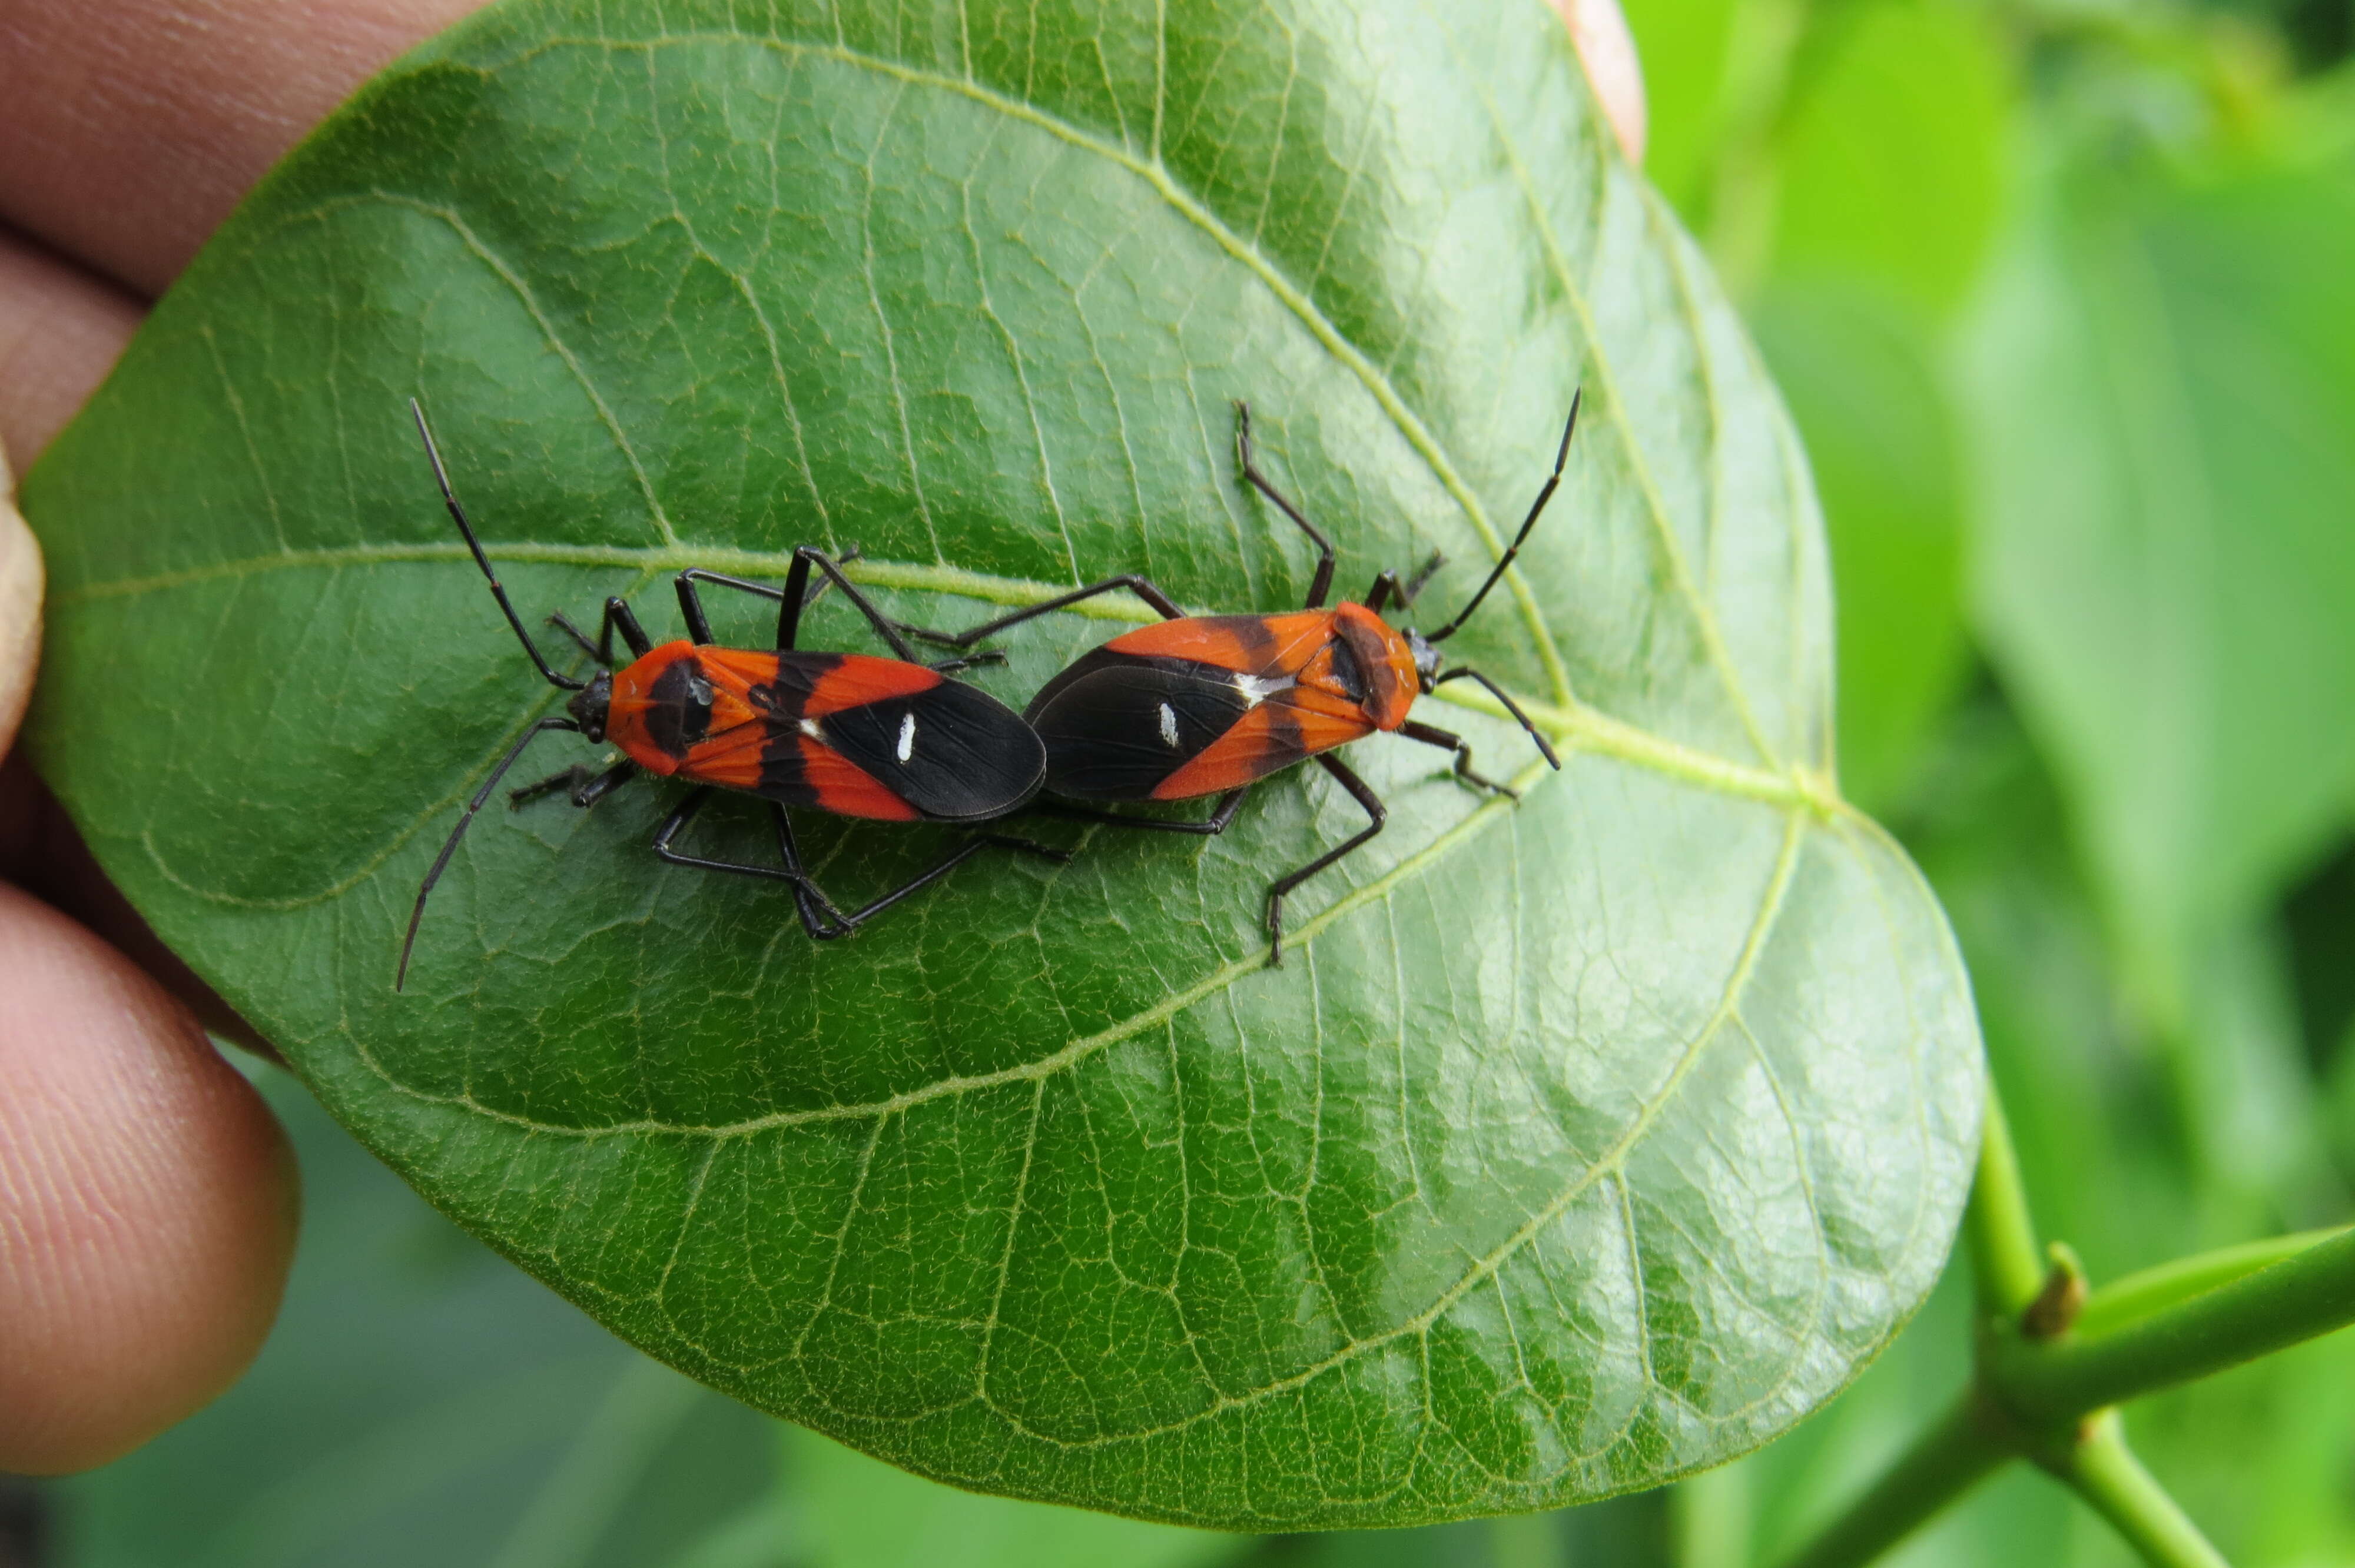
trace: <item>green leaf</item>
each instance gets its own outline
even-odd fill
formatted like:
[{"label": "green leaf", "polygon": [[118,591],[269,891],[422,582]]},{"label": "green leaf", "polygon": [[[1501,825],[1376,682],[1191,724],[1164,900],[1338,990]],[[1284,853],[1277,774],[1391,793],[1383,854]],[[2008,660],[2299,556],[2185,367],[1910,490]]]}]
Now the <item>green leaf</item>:
[{"label": "green leaf", "polygon": [[1751,311],[1754,329],[1805,439],[1824,503],[1838,593],[1839,778],[1845,793],[1870,809],[1901,798],[1935,721],[1954,695],[1968,665],[1962,593],[1960,476],[1948,401],[1935,367],[1935,347],[1919,315],[1870,284],[1854,279],[1843,284],[1771,285]]},{"label": "green leaf", "polygon": [[2248,916],[2343,828],[2355,790],[2355,551],[2347,546],[2355,498],[2355,321],[2345,282],[2355,271],[2355,177],[2345,169],[2227,171],[2198,183],[2121,175],[2091,163],[2049,177],[1998,276],[1973,340],[1970,377],[1980,493],[1974,597],[1978,625],[2059,772],[2114,921],[2138,963],[2137,986],[2164,1016],[2184,1011],[2177,976],[2210,932]]},{"label": "green leaf", "polygon": [[[1829,616],[1820,527],[1796,443],[1741,328],[1658,201],[1618,163],[1547,11],[1311,0],[1252,10],[992,5],[920,12],[577,2],[497,6],[389,70],[278,171],[219,234],[24,490],[50,552],[58,610],[34,744],[101,857],[160,931],[293,1059],[328,1107],[438,1204],[635,1343],[714,1385],[911,1468],[978,1489],[1218,1526],[1384,1525],[1554,1504],[1645,1485],[1765,1441],[1848,1380],[1921,1299],[1949,1245],[1977,1127],[1977,1037],[1945,924],[1902,853],[1829,792]],[[421,395],[510,588],[533,616],[626,592],[666,630],[664,576],[692,563],[773,575],[795,543],[857,544],[898,614],[948,626],[1114,571],[1145,571],[1192,605],[1296,606],[1310,564],[1297,534],[1234,482],[1231,399],[1252,399],[1276,477],[1335,532],[1351,581],[1446,550],[1433,602],[1457,603],[1530,501],[1577,386],[1589,410],[1563,492],[1515,581],[1455,645],[1521,695],[1570,754],[1559,777],[1487,710],[1436,707],[1524,797],[1470,795],[1436,752],[1382,736],[1352,753],[1391,805],[1388,832],[1296,900],[1295,956],[1270,969],[1259,916],[1268,878],[1352,832],[1354,807],[1312,769],[1260,789],[1226,836],[1201,842],[1024,824],[1079,847],[1068,868],[995,854],[848,942],[814,948],[770,886],[664,868],[645,848],[672,794],[642,784],[583,816],[553,802],[480,824],[437,895],[406,996],[390,986],[407,904],[462,800],[508,741],[549,707],[442,517],[403,406]],[[805,821],[805,848],[843,897],[888,886],[954,842],[940,831]],[[1071,616],[1007,641],[1012,665],[980,679],[1014,702],[1112,627]],[[715,810],[698,842],[763,853],[760,816]],[[871,646],[836,598],[809,628],[812,645]],[[749,604],[720,634],[763,635]]]}]

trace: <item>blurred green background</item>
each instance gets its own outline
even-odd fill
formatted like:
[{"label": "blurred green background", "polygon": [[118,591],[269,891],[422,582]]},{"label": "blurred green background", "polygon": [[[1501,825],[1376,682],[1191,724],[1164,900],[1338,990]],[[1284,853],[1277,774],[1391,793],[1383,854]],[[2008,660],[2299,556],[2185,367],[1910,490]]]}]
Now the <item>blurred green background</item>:
[{"label": "blurred green background", "polygon": [[[2076,1245],[2096,1282],[2198,1249],[2349,1219],[2355,1178],[2355,1],[1628,0],[1652,98],[1650,169],[1742,299],[1806,439],[1830,524],[1838,583],[1843,787],[1897,830],[1930,874],[1959,931],[2041,1227]],[[0,1495],[0,1568],[853,1568],[1282,1563],[1318,1568],[1734,1568],[1767,1563],[1861,1484],[1961,1386],[1967,1367],[1965,1282],[1955,1277],[1855,1388],[1768,1451],[1675,1488],[1561,1514],[1410,1531],[1257,1540],[1198,1534],[951,1492],[763,1420],[644,1361],[433,1215],[282,1080],[264,1077],[302,1151],[309,1206],[286,1312],[254,1372],[208,1412],[101,1473]],[[2339,1335],[2129,1411],[2137,1449],[2237,1564],[2355,1562],[2355,1335]],[[2038,1475],[2016,1467],[1891,1559],[1906,1564],[2129,1563],[2105,1526]]]}]

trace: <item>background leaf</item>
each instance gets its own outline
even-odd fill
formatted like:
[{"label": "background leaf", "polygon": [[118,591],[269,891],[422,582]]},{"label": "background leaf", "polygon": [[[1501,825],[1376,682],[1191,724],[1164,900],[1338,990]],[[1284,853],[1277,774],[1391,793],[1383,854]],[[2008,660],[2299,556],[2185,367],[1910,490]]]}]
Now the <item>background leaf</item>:
[{"label": "background leaf", "polygon": [[1249,1538],[1145,1523],[1074,1510],[975,1495],[931,1484],[808,1432],[788,1433],[788,1464],[812,1557],[831,1568],[884,1568],[928,1563],[956,1563],[961,1568],[1031,1568],[1039,1563],[1117,1563],[1134,1568],[1199,1568],[1234,1559],[1251,1548]]},{"label": "background leaf", "polygon": [[1968,676],[1970,661],[1963,609],[1960,463],[1933,334],[1915,311],[1860,280],[1772,284],[1752,309],[1753,326],[1807,443],[1820,488],[1838,583],[1838,769],[1844,793],[1876,809],[1900,799],[1937,719]]},{"label": "background leaf", "polygon": [[1958,302],[1976,281],[2005,195],[2008,73],[1987,9],[1950,0],[1882,0],[1815,9],[1794,51],[1790,105],[1776,133],[1772,272],[1786,280],[1837,280],[1897,292],[1920,308],[1937,312]]},{"label": "background leaf", "polygon": [[2355,483],[2355,327],[2342,305],[2355,251],[2355,182],[2343,168],[2227,167],[2195,184],[2114,170],[2092,157],[2052,169],[1997,274],[1970,348],[1975,461],[1986,495],[1974,592],[1985,638],[2052,754],[2115,920],[2156,1006],[2179,1017],[2187,1008],[2178,960],[2255,906],[2345,828],[2355,790],[2355,554],[2345,546]]},{"label": "background leaf", "polygon": [[[220,233],[25,488],[57,595],[36,748],[104,863],[170,941],[285,1049],[330,1108],[445,1210],[647,1351],[717,1386],[923,1472],[984,1489],[1226,1526],[1387,1524],[1561,1502],[1641,1486],[1763,1442],[1847,1381],[1922,1298],[1946,1249],[1977,1126],[1977,1034],[1945,925],[1902,853],[1830,794],[1829,614],[1819,522],[1795,440],[1749,344],[1693,249],[1598,131],[1559,27],[1537,4],[1468,14],[1310,0],[1265,10],[974,6],[954,16],[549,3],[501,6],[397,66],[293,157]],[[1351,573],[1449,553],[1436,599],[1456,599],[1528,501],[1577,386],[1590,400],[1572,477],[1518,582],[1458,645],[1529,697],[1572,751],[1559,779],[1481,712],[1450,714],[1528,797],[1483,804],[1399,744],[1359,748],[1393,810],[1389,832],[1303,903],[1293,963],[1267,970],[1256,919],[1266,878],[1343,832],[1350,808],[1301,775],[1261,792],[1227,837],[1199,844],[1088,839],[1068,870],[995,859],[853,942],[814,949],[766,888],[665,873],[643,849],[661,792],[485,822],[439,894],[408,997],[389,989],[405,905],[457,801],[550,699],[532,683],[436,508],[402,406],[421,393],[517,599],[576,611],[694,562],[774,573],[794,543],[859,544],[899,612],[945,625],[1123,568],[1220,609],[1295,604],[1307,561],[1296,537],[1233,485],[1231,399],[1254,400],[1278,476],[1337,529]],[[936,834],[814,827],[819,874],[838,889],[880,886],[941,851]],[[1010,641],[1012,700],[1108,628],[1074,618]],[[714,812],[711,837],[757,842],[755,818]],[[836,605],[811,641],[865,643]]]}]

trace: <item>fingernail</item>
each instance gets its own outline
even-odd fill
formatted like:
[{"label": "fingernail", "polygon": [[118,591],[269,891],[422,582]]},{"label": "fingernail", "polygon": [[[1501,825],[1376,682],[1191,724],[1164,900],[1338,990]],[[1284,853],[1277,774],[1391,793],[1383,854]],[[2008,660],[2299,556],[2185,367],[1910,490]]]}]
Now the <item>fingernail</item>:
[{"label": "fingernail", "polygon": [[0,756],[5,756],[12,744],[29,696],[39,652],[44,576],[38,544],[15,507],[13,481],[4,453],[0,453]]},{"label": "fingernail", "polygon": [[1552,0],[1568,26],[1587,77],[1629,163],[1641,164],[1648,134],[1646,100],[1637,51],[1618,0]]}]

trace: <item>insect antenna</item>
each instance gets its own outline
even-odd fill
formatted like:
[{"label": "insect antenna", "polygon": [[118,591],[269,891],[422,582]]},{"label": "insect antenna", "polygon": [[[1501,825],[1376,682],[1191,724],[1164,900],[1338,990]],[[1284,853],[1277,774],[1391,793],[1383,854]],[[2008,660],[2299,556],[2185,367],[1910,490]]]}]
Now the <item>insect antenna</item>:
[{"label": "insect antenna", "polygon": [[551,684],[572,692],[585,689],[586,683],[554,672],[533,641],[490,564],[452,487],[445,468],[419,401],[413,397],[410,401],[415,421],[450,514],[456,524],[512,629],[542,676]]},{"label": "insect antenna", "polygon": [[1458,615],[1439,630],[1423,634],[1425,641],[1435,644],[1454,635],[1472,616],[1514,560],[1560,484],[1582,398],[1582,388],[1575,394],[1550,475],[1542,487],[1509,547],[1501,556],[1491,573]]},{"label": "insect antenna", "polygon": [[1544,734],[1539,729],[1513,698],[1483,674],[1470,667],[1460,667],[1440,673],[1432,680],[1433,686],[1459,679],[1471,679],[1497,699],[1530,736],[1547,761],[1558,771],[1561,767],[1560,759]]},{"label": "insect antenna", "polygon": [[569,718],[544,717],[517,741],[474,795],[421,884],[406,930],[396,980],[396,991],[401,989],[428,896],[452,859],[464,835],[505,774],[513,767],[534,738],[551,730],[579,731],[580,726]]}]

